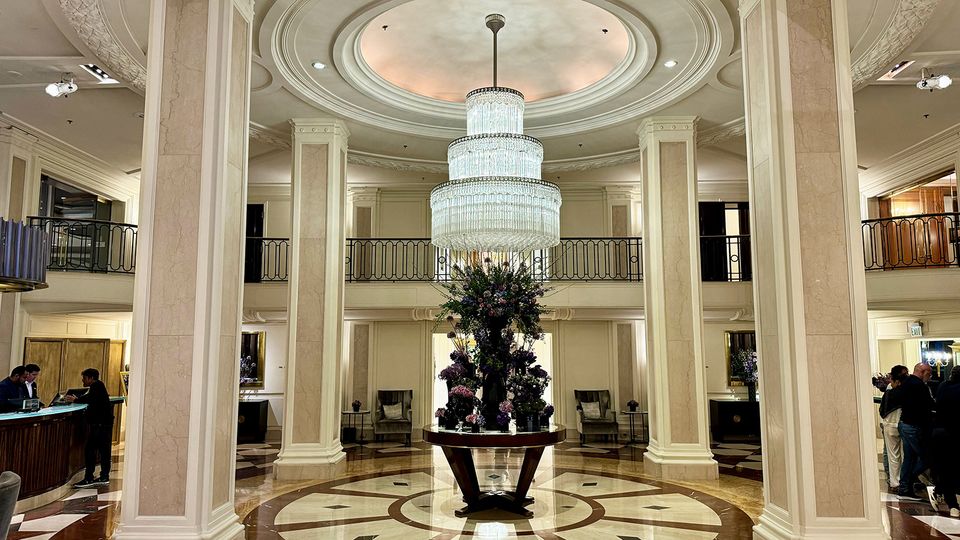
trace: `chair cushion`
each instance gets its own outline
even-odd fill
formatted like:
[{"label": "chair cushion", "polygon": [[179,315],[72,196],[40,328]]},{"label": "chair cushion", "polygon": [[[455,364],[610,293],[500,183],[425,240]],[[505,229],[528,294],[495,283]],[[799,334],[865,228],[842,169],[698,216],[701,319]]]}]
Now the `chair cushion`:
[{"label": "chair cushion", "polygon": [[402,403],[397,403],[393,404],[383,404],[384,418],[387,420],[402,420],[405,418],[403,416]]},{"label": "chair cushion", "polygon": [[590,420],[599,420],[601,417],[600,406],[600,402],[581,402],[581,407],[583,411],[584,418]]}]

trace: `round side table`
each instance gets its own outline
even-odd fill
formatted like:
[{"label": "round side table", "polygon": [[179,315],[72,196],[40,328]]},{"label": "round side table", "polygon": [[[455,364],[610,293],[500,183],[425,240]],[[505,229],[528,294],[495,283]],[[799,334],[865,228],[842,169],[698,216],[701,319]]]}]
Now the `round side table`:
[{"label": "round side table", "polygon": [[[456,517],[463,517],[473,513],[493,508],[498,508],[529,518],[533,516],[533,512],[525,508],[534,502],[534,498],[526,496],[545,448],[563,442],[567,433],[562,425],[553,425],[547,430],[535,432],[516,432],[514,427],[510,432],[493,431],[477,433],[461,432],[443,429],[436,425],[428,425],[423,428],[423,438],[425,442],[441,447],[467,504],[464,508],[455,511]],[[525,452],[516,488],[511,491],[496,490],[481,492],[472,453],[473,448],[494,449],[523,448]]]},{"label": "round side table", "polygon": [[357,429],[357,424],[359,421],[359,432],[356,440],[357,444],[364,444],[364,426],[365,428],[364,415],[370,414],[370,410],[361,410],[357,411],[349,410],[341,411],[341,416],[346,416],[348,420],[344,428],[350,428]]},{"label": "round side table", "polygon": [[[649,442],[647,434],[647,411],[633,411],[625,410],[620,413],[628,416],[629,422],[630,443],[642,442],[645,443]],[[637,419],[639,422],[639,432],[642,439],[637,439],[636,434],[637,433],[636,426]]]}]

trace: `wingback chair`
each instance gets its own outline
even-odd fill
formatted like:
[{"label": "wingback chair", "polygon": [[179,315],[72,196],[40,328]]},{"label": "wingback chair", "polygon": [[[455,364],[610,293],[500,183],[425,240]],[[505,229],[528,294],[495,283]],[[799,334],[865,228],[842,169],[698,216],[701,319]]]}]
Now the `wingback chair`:
[{"label": "wingback chair", "polygon": [[[577,424],[581,446],[585,441],[587,435],[601,435],[606,436],[613,435],[615,443],[618,439],[618,426],[616,412],[611,409],[611,396],[609,390],[574,390],[577,406],[578,417]],[[595,403],[599,403],[600,418],[586,418],[581,403]]]},{"label": "wingback chair", "polygon": [[[378,390],[376,409],[372,415],[373,430],[375,438],[382,439],[384,435],[400,434],[405,435],[406,445],[410,447],[412,430],[412,408],[413,390]],[[387,419],[384,414],[384,405],[392,405],[402,403],[402,418],[397,420]]]}]

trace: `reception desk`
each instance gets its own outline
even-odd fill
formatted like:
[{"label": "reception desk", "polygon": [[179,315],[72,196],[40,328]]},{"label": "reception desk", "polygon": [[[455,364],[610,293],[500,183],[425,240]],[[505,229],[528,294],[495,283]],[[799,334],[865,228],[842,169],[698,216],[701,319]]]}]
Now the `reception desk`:
[{"label": "reception desk", "polygon": [[[84,454],[85,430],[84,411],[86,404],[71,404],[45,408],[33,413],[0,413],[0,470],[9,470],[21,475],[22,482],[18,499],[23,502],[30,498],[30,503],[22,505],[18,503],[18,512],[48,503],[62,495],[57,493],[70,483],[74,476],[84,468]],[[118,407],[124,398],[111,398],[115,409],[115,424],[120,422]]]}]

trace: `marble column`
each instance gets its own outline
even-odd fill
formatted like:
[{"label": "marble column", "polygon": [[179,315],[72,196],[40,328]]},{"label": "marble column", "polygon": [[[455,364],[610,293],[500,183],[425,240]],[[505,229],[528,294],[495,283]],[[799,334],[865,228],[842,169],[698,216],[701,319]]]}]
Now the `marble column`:
[{"label": "marble column", "polygon": [[[35,139],[14,129],[7,129],[0,132],[0,216],[7,220],[25,221],[30,205],[27,200],[27,196],[32,196],[31,183],[27,180],[34,163],[34,154],[32,148]],[[23,364],[22,351],[23,335],[19,293],[7,293],[0,296],[0,373],[7,374],[11,368]]]},{"label": "marble column", "polygon": [[864,273],[859,225],[858,182],[846,2],[842,0],[745,0],[739,3],[743,37],[754,292],[759,353],[764,483],[764,508],[754,537],[766,539],[835,538],[884,539],[872,407]]},{"label": "marble column", "polygon": [[134,303],[130,388],[120,524],[115,539],[230,539],[243,537],[243,530],[233,506],[239,369],[238,363],[242,296],[242,258],[247,165],[248,113],[253,2],[249,0],[155,0],[151,3],[140,217]]},{"label": "marble column", "polygon": [[344,457],[339,438],[342,386],[340,374],[343,345],[343,315],[345,231],[346,160],[348,129],[342,121],[333,119],[295,119],[291,121],[293,129],[292,216],[291,243],[293,247],[289,277],[289,338],[282,447],[274,468],[276,478],[282,480],[323,478],[333,474]]},{"label": "marble column", "polygon": [[645,304],[646,355],[648,366],[650,440],[644,459],[644,472],[668,479],[697,480],[718,478],[718,465],[710,451],[703,351],[703,319],[700,265],[695,133],[697,117],[653,117],[645,120],[638,130],[642,158],[643,260]]}]

